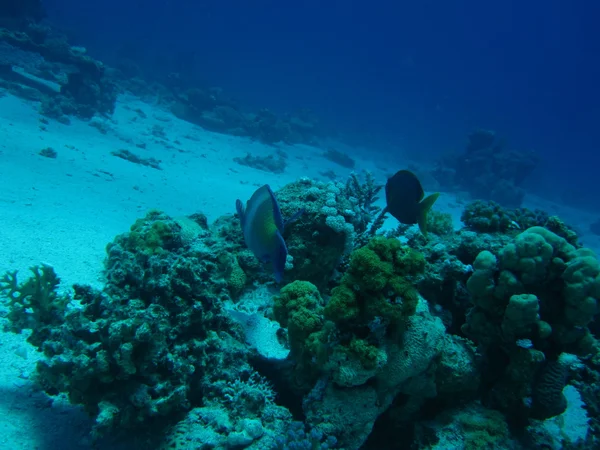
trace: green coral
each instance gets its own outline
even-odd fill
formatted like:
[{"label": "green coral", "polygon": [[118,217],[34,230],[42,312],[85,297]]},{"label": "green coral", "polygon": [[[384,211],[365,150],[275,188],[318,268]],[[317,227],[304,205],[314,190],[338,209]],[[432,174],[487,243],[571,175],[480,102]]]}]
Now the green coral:
[{"label": "green coral", "polygon": [[321,371],[330,372],[337,384],[348,385],[369,379],[386,359],[386,353],[379,347],[383,334],[376,336],[368,331],[367,324],[376,321],[384,334],[388,330],[402,330],[401,326],[415,311],[418,300],[418,293],[410,279],[423,271],[425,266],[424,256],[395,240],[376,236],[365,246],[354,251],[351,256],[349,266],[339,286],[333,289],[331,298],[325,307],[317,289],[313,284],[305,281],[296,281],[285,286],[275,299],[273,309],[274,316],[282,326],[288,328],[291,353],[297,363],[294,381],[310,385]]},{"label": "green coral", "polygon": [[237,257],[233,256],[228,273],[226,277],[227,283],[232,297],[234,298],[238,297],[245,287],[248,278],[246,274],[239,264]]},{"label": "green coral", "polygon": [[492,201],[477,200],[468,204],[465,208],[461,216],[461,220],[467,228],[480,232],[505,232],[512,228],[516,228],[513,224],[514,216],[510,214],[509,210]]},{"label": "green coral", "polygon": [[488,251],[480,252],[473,265],[474,272],[466,284],[474,307],[469,310],[462,331],[485,349],[500,347],[509,359],[508,365],[503,361],[505,369],[494,384],[491,395],[504,411],[517,414],[550,417],[561,412],[560,395],[546,405],[541,399],[547,399],[548,395],[538,396],[533,408],[523,403],[522,398],[530,396],[541,379],[538,374],[544,361],[552,360],[554,355],[566,351],[584,356],[593,352],[594,340],[587,326],[598,312],[598,300],[600,296],[600,264],[592,251],[584,248],[576,248],[564,238],[542,227],[532,227],[518,235],[499,252],[497,257]]},{"label": "green coral", "polygon": [[589,249],[582,248],[577,250],[574,256],[567,264],[562,276],[565,283],[564,291],[566,304],[565,312],[567,321],[576,326],[585,326],[592,320],[594,315],[598,312],[598,299],[600,299],[600,264],[595,254]]},{"label": "green coral", "polygon": [[365,340],[354,337],[351,341],[348,347],[349,352],[360,361],[360,362],[365,369],[374,369],[377,365],[377,363],[380,357],[380,350],[375,346],[369,343]]},{"label": "green coral", "polygon": [[282,326],[288,328],[289,338],[291,350],[295,356],[302,358],[307,344],[306,341],[311,334],[321,329],[323,325],[323,321],[321,313],[323,302],[317,288],[312,283],[304,281],[295,281],[282,288],[279,296],[275,297],[274,301],[273,312],[276,319]]},{"label": "green coral", "polygon": [[180,233],[181,227],[174,221],[160,212],[152,210],[143,218],[139,219],[131,226],[127,244],[128,249],[132,251],[139,251],[150,255],[164,252],[173,249],[181,244],[181,238]]},{"label": "green coral", "polygon": [[[572,341],[577,327],[587,325],[598,311],[598,299],[600,295],[600,264],[592,251],[584,248],[577,249],[563,238],[542,227],[532,227],[518,235],[498,253],[498,258],[486,250],[480,253],[474,263],[474,273],[467,282],[467,287],[476,306],[487,312],[489,316],[484,316],[473,310],[467,321],[467,329],[485,331],[486,325],[479,326],[475,323],[481,319],[488,322],[493,318],[502,323],[504,340],[516,337],[546,339],[558,328],[562,331],[554,337],[562,342]],[[535,319],[539,307],[542,320]],[[490,332],[494,327],[487,327]]]},{"label": "green coral", "polygon": [[395,238],[375,237],[365,246],[354,251],[350,257],[349,269],[343,277],[340,285],[332,290],[332,296],[325,309],[325,316],[335,322],[356,321],[365,323],[378,316],[393,324],[397,324],[404,318],[413,314],[418,300],[418,292],[409,278],[424,271],[425,261],[421,254],[403,245]]}]

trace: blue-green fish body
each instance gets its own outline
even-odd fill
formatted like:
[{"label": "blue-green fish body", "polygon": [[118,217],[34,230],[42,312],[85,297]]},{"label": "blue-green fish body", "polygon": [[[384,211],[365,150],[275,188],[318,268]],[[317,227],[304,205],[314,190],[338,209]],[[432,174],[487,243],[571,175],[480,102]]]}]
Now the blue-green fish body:
[{"label": "blue-green fish body", "polygon": [[[255,191],[244,207],[241,200],[236,200],[236,207],[240,220],[245,242],[247,246],[260,261],[272,263],[277,283],[282,281],[288,252],[283,236],[285,224],[278,204],[274,194],[269,185],[264,185]],[[304,210],[300,210],[289,222],[296,219]]]}]

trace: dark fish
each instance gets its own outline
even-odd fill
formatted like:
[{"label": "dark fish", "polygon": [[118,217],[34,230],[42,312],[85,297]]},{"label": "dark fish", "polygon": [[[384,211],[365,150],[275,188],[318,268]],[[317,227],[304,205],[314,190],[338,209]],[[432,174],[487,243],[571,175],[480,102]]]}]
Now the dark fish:
[{"label": "dark fish", "polygon": [[[277,282],[282,282],[288,251],[283,236],[285,223],[282,217],[280,209],[274,194],[268,184],[258,188],[244,206],[241,200],[236,200],[236,207],[240,220],[245,242],[247,246],[260,261],[272,263]],[[287,223],[297,219],[305,211],[300,209]]]},{"label": "dark fish", "polygon": [[387,205],[385,210],[388,212],[400,222],[407,225],[418,224],[420,230],[426,237],[427,233],[427,214],[439,196],[439,193],[432,194],[424,199],[424,191],[418,178],[411,172],[407,170],[400,170],[387,181],[385,188]]}]

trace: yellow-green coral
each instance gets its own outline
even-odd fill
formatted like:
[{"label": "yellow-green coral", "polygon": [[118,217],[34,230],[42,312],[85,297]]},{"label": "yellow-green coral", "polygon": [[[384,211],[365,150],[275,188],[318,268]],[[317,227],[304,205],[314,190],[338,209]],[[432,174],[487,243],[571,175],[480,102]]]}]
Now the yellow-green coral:
[{"label": "yellow-green coral", "polygon": [[365,369],[372,369],[376,367],[379,356],[380,351],[377,347],[369,343],[363,339],[353,338],[348,347],[349,351],[356,356]]},{"label": "yellow-green coral", "polygon": [[139,219],[131,226],[128,238],[128,245],[130,249],[149,254],[154,254],[164,252],[164,247],[175,239],[177,232],[174,228],[174,222],[170,223],[164,215],[165,220],[159,211],[150,211],[145,218]]},{"label": "yellow-green coral", "polygon": [[234,257],[230,273],[227,280],[230,291],[233,296],[236,297],[241,293],[244,288],[247,281],[247,277],[246,274],[239,264],[237,259],[238,258]]},{"label": "yellow-green coral", "polygon": [[276,319],[282,326],[288,328],[290,344],[291,349],[298,357],[304,352],[306,341],[310,334],[319,330],[323,324],[323,320],[321,315],[322,307],[322,300],[318,290],[313,284],[305,281],[295,281],[282,288],[279,296],[275,297],[274,301],[273,312]]},{"label": "yellow-green coral", "polygon": [[349,268],[340,285],[332,290],[332,296],[325,309],[325,316],[335,322],[346,321],[369,321],[379,316],[393,324],[414,313],[418,299],[418,293],[408,277],[423,272],[425,265],[425,260],[421,254],[403,245],[396,239],[380,237],[374,237],[367,246],[355,250],[351,255]]}]

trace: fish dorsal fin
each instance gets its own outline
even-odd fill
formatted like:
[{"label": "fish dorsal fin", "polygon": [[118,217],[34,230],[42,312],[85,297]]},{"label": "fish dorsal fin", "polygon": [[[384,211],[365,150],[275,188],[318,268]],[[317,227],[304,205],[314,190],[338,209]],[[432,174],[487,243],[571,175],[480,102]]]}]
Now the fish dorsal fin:
[{"label": "fish dorsal fin", "polygon": [[238,199],[236,201],[236,210],[240,220],[242,227],[244,227],[245,219],[245,207],[242,201]]},{"label": "fish dorsal fin", "polygon": [[434,204],[438,198],[440,194],[438,193],[433,193],[425,198],[419,205],[418,224],[420,230],[423,235],[427,237],[427,220],[428,214]]}]

